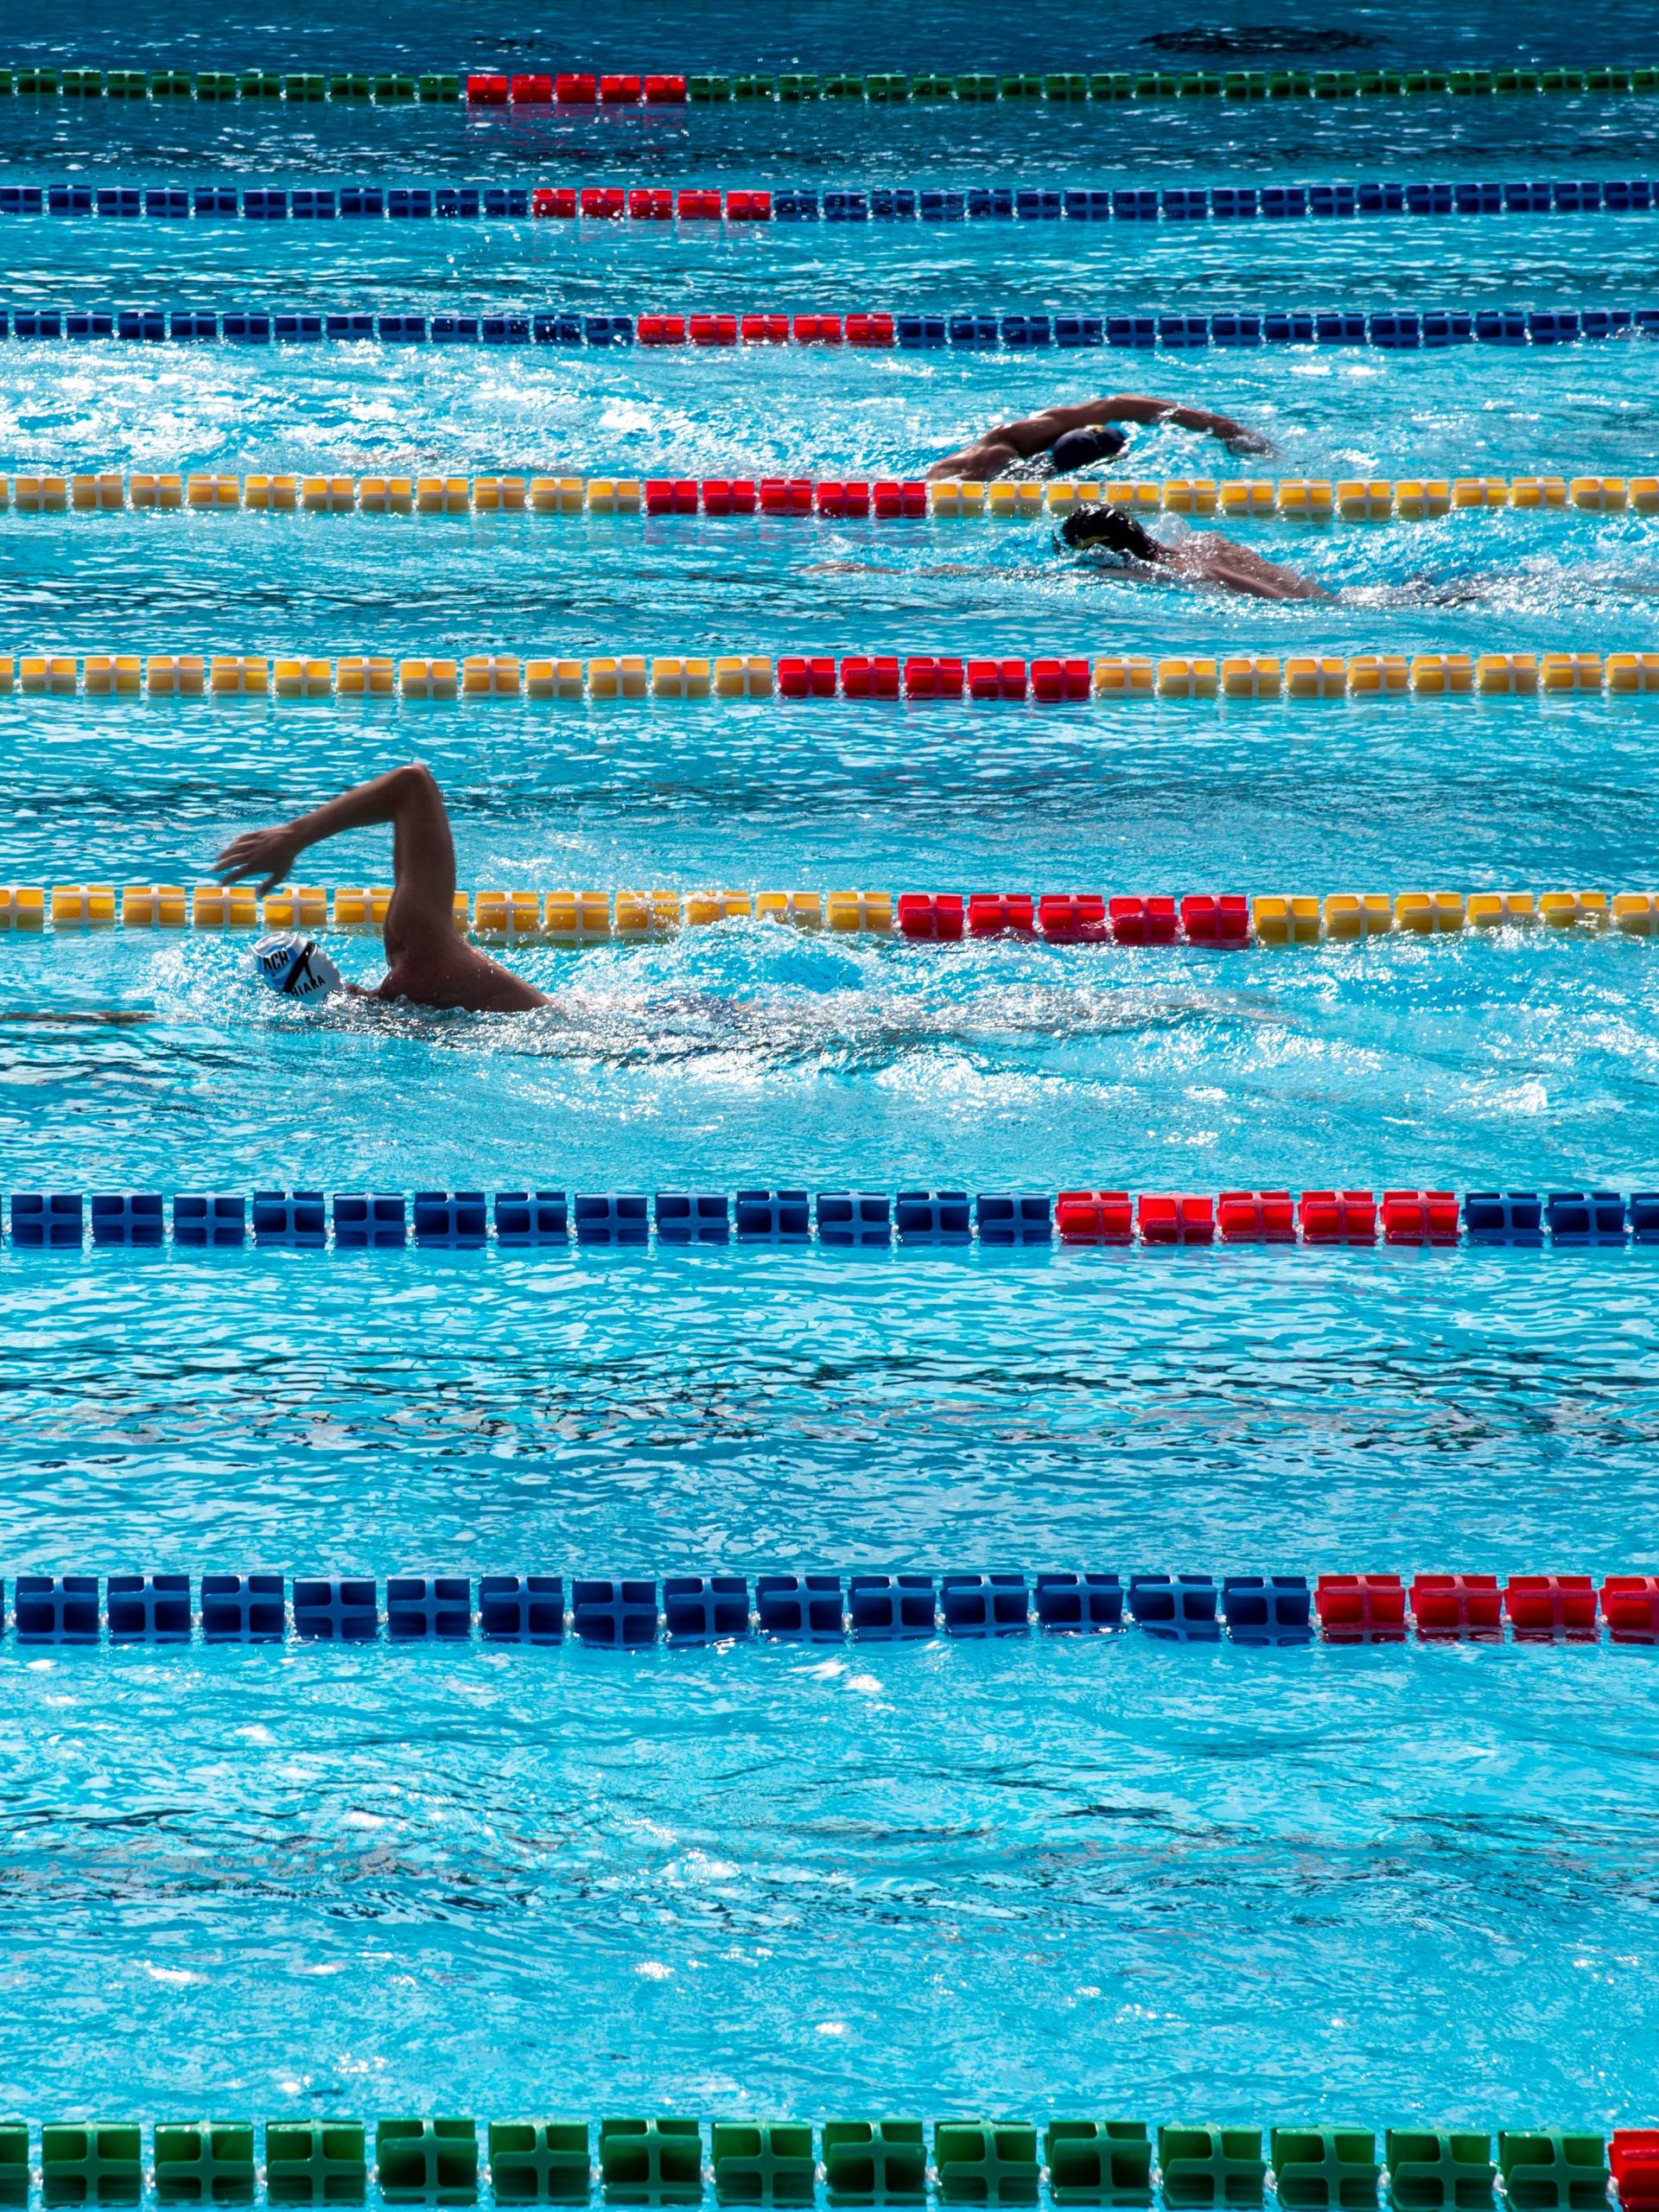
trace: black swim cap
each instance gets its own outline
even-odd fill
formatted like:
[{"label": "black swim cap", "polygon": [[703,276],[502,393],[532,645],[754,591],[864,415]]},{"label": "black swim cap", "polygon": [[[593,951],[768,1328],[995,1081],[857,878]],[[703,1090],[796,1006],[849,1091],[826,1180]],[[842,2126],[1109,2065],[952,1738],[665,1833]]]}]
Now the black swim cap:
[{"label": "black swim cap", "polygon": [[1073,550],[1103,549],[1153,566],[1160,563],[1164,549],[1134,517],[1116,507],[1081,507],[1063,519],[1058,532],[1065,544]]},{"label": "black swim cap", "polygon": [[1123,451],[1128,441],[1125,434],[1106,424],[1095,424],[1067,431],[1058,438],[1050,450],[1051,463],[1057,474],[1065,474],[1101,461],[1113,459]]}]

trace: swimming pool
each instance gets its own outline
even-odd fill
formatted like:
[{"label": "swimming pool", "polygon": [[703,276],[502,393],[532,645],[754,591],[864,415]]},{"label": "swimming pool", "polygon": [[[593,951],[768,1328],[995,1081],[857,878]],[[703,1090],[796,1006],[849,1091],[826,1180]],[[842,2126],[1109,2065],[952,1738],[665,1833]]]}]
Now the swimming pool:
[{"label": "swimming pool", "polygon": [[[6,1635],[0,1909],[16,1962],[5,2107],[41,2116],[651,2111],[823,2118],[841,2111],[1611,2127],[1651,2101],[1653,1651],[1472,1644],[1263,1649],[1124,1636],[622,1651],[322,1646],[39,1649]],[[0,1249],[7,1482],[0,1573],[532,1573],[1646,1571],[1659,1424],[1649,1252],[789,1250],[35,1253]],[[1249,950],[886,942],[731,922],[645,944],[512,950],[556,1003],[530,1020],[303,1015],[257,990],[242,936],[124,931],[0,935],[0,1136],[8,1190],[877,1188],[1643,1187],[1659,1162],[1654,944],[1542,928]],[[1640,698],[1131,702],[158,701],[0,697],[1,882],[197,881],[227,837],[419,753],[449,796],[465,886],[1308,892],[1651,884],[1654,702]],[[1237,534],[1343,594],[1315,607],[1224,601],[1080,571],[1039,522],[7,512],[8,650],[96,654],[1545,652],[1649,648],[1659,521],[1637,513],[1465,513],[1376,529],[1246,521]],[[1277,476],[1636,475],[1652,469],[1650,346],[1633,340],[1555,347],[997,353],[6,344],[0,467],[908,477],[987,423],[1077,391],[1150,388],[1263,427]],[[7,217],[7,304],[422,315],[846,308],[1110,313],[1652,306],[1652,213],[1239,225],[118,224]],[[702,110],[624,115],[0,103],[8,178],[160,185],[656,181],[736,188],[1644,175],[1651,99],[1579,97],[1233,107]],[[1096,24],[921,13],[889,29],[824,7],[763,22],[623,9],[582,59],[646,67],[1040,67],[1092,57]],[[294,30],[70,11],[59,60],[483,67],[536,34],[500,16],[314,22]],[[1593,60],[1568,25],[1512,9],[1464,21],[1458,59]],[[1140,432],[1137,477],[1238,473],[1200,440]],[[1365,29],[1389,65],[1443,51],[1426,10]],[[384,838],[308,856],[308,881],[384,880]],[[1637,54],[1645,25],[1629,10],[1595,24],[1611,59]],[[373,939],[327,935],[349,977],[378,976]]]}]

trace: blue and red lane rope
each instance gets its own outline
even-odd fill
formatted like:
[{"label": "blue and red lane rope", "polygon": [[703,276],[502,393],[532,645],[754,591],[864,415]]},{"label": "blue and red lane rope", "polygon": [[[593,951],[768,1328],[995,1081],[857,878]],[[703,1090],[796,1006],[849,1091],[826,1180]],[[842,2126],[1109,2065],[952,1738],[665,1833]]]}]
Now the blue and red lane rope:
[{"label": "blue and red lane rope", "polygon": [[569,1192],[556,1189],[352,1193],[304,1190],[224,1193],[14,1192],[9,1205],[9,1244],[14,1251],[81,1252],[86,1248],[333,1250],[540,1249],[739,1246],[864,1249],[982,1249],[1298,1247],[1328,1249],[1518,1247],[1560,1251],[1659,1247],[1659,1191],[1484,1192],[1347,1189],[1136,1194],[1112,1189],[1030,1192],[782,1190]]},{"label": "blue and red lane rope", "polygon": [[567,1639],[609,1649],[734,1643],[758,1636],[809,1642],[1013,1639],[1037,1633],[1103,1635],[1135,1629],[1158,1641],[1278,1646],[1317,1641],[1345,1645],[1446,1641],[1659,1644],[1659,1574],[1493,1573],[1418,1572],[1408,1584],[1394,1573],[1231,1575],[1065,1571],[931,1572],[641,1575],[484,1574],[392,1575],[382,1585],[374,1576],[207,1573],[18,1574],[4,1616],[19,1645],[171,1644],[298,1641],[557,1644]]}]

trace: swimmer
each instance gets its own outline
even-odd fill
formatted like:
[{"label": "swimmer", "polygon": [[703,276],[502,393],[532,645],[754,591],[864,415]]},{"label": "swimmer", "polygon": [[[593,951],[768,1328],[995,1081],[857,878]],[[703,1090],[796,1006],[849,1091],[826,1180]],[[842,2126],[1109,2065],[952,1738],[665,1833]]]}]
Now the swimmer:
[{"label": "swimmer", "polygon": [[1111,426],[1115,422],[1173,426],[1215,436],[1236,454],[1264,454],[1273,450],[1268,441],[1225,416],[1147,395],[1119,394],[1073,405],[1054,407],[1035,416],[995,427],[969,445],[929,467],[928,480],[982,481],[1028,471],[1028,464],[1045,474],[1061,475],[1115,458],[1128,446],[1128,436]]},{"label": "swimmer", "polygon": [[242,834],[219,855],[213,871],[224,883],[259,877],[261,893],[268,893],[287,879],[302,851],[339,833],[390,822],[393,826],[393,889],[383,927],[388,975],[372,992],[345,986],[355,996],[479,1012],[526,1011],[550,1003],[543,994],[470,944],[454,925],[456,874],[454,842],[441,791],[426,765],[415,761],[351,790],[313,811],[278,827]]},{"label": "swimmer", "polygon": [[1171,544],[1153,537],[1134,517],[1116,507],[1081,507],[1064,519],[1056,534],[1071,550],[1104,554],[1110,566],[1130,575],[1156,569],[1189,584],[1211,584],[1241,595],[1268,601],[1327,600],[1332,596],[1317,582],[1216,534],[1194,534]]}]

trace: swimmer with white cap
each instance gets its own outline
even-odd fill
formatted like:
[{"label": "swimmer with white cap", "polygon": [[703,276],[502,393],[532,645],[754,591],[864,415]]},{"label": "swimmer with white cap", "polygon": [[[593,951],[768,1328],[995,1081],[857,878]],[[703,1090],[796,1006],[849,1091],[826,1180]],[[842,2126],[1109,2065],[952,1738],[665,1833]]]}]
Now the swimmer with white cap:
[{"label": "swimmer with white cap", "polygon": [[354,996],[405,1001],[433,1007],[494,1012],[527,1011],[549,1003],[543,994],[472,945],[454,925],[456,870],[453,837],[441,791],[426,765],[416,761],[351,790],[309,813],[275,828],[241,834],[219,855],[213,872],[226,883],[256,877],[264,893],[287,880],[301,852],[339,833],[385,823],[393,824],[393,887],[383,926],[388,973],[372,992],[343,984],[327,956],[300,937],[264,940],[255,954],[263,980],[284,995],[303,1000],[339,988]]},{"label": "swimmer with white cap", "polygon": [[1236,454],[1263,454],[1272,450],[1268,441],[1224,416],[1149,396],[1122,393],[1068,406],[1056,406],[1034,416],[993,427],[967,446],[931,465],[925,472],[928,480],[983,481],[1012,475],[1038,474],[1059,476],[1116,458],[1128,446],[1128,435],[1112,426],[1117,423],[1172,426],[1214,436]]}]

